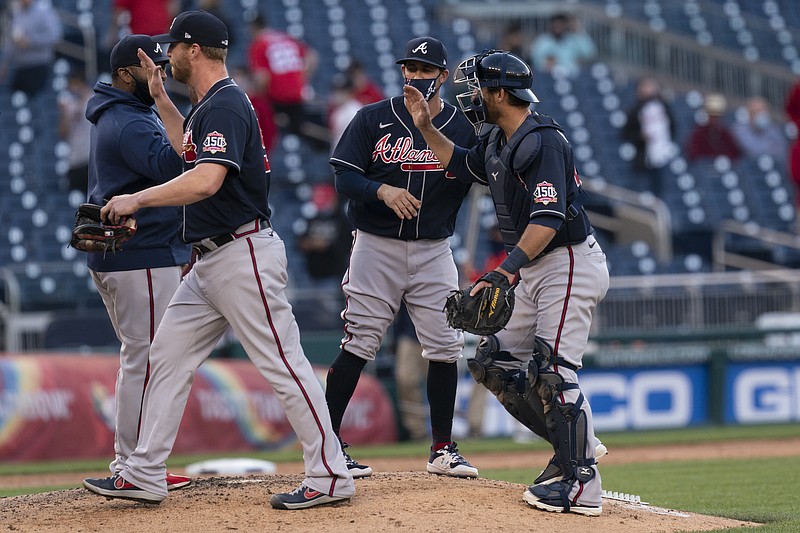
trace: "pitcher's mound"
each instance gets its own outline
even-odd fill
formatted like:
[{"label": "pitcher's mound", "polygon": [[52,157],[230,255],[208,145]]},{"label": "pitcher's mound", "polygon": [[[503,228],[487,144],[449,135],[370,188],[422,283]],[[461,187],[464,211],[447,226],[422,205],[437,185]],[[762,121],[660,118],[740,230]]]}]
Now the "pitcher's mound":
[{"label": "pitcher's mound", "polygon": [[400,531],[449,532],[500,530],[515,531],[535,523],[538,531],[590,530],[597,533],[696,531],[756,525],[739,521],[607,499],[603,499],[603,514],[598,517],[551,513],[532,508],[521,499],[525,485],[485,479],[457,479],[430,475],[422,472],[390,472],[356,480],[356,496],[349,501],[304,510],[290,511],[272,509],[268,502],[271,493],[292,491],[304,478],[298,475],[280,475],[237,477],[218,477],[199,479],[190,487],[172,492],[161,505],[141,504],[123,500],[108,500],[82,489],[75,489],[0,499],[0,523],[10,530],[24,532],[85,532],[119,530],[129,533],[171,530],[212,532],[221,531],[314,531],[381,532],[389,528]]}]

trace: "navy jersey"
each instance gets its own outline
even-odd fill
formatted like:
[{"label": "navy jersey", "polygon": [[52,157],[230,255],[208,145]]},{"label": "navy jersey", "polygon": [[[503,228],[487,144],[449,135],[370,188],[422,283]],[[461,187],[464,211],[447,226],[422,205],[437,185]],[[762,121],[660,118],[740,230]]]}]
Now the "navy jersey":
[{"label": "navy jersey", "polygon": [[[538,142],[533,144],[538,150],[534,159],[522,172],[503,172],[487,176],[486,162],[492,154],[487,154],[490,145],[491,133],[499,127],[495,126],[487,134],[482,135],[478,145],[469,150],[456,150],[448,168],[462,176],[467,173],[471,179],[490,186],[495,204],[511,205],[507,196],[521,192],[525,197],[525,208],[514,214],[519,219],[511,221],[517,230],[516,241],[520,238],[529,222],[557,229],[558,233],[543,251],[549,251],[559,246],[581,242],[592,232],[588,217],[582,207],[578,209],[575,217],[568,216],[567,210],[583,193],[571,145],[559,127],[540,127],[530,134],[538,136]],[[558,126],[552,118],[534,112],[525,120]],[[501,131],[497,137],[496,154],[498,156],[505,145],[505,136]],[[491,186],[499,179],[504,181],[502,188],[505,198],[497,197],[499,188]],[[522,145],[530,148],[531,144]]]},{"label": "navy jersey", "polygon": [[[377,235],[406,240],[447,238],[453,234],[457,212],[470,187],[469,183],[459,181],[445,171],[417,128],[404,104],[404,98],[400,96],[378,102],[361,108],[346,129],[330,160],[337,173],[337,190],[349,198],[348,214],[355,228]],[[471,147],[477,142],[473,128],[461,111],[446,103],[444,109],[432,119],[434,126],[455,143],[462,146]],[[401,219],[377,197],[377,188],[384,183],[407,190],[422,202],[417,217],[409,220]],[[354,172],[367,178],[367,184],[341,183],[342,179],[351,179]]]},{"label": "navy jersey", "polygon": [[185,207],[184,241],[193,242],[224,233],[229,233],[245,223],[258,218],[269,218],[270,212],[268,204],[270,169],[256,116],[249,99],[233,80],[226,78],[213,85],[203,99],[193,107],[184,124],[183,150],[184,172],[194,168],[198,163],[211,162],[226,166],[228,171],[221,188],[210,197]]}]

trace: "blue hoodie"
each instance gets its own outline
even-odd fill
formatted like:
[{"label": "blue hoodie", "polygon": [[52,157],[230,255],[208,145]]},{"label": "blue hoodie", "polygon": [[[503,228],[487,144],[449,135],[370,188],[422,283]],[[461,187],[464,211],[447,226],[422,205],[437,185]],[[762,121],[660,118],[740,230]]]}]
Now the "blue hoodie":
[{"label": "blue hoodie", "polygon": [[[182,160],[170,145],[164,126],[156,112],[131,94],[101,82],[95,85],[94,94],[87,104],[86,117],[92,124],[88,189],[88,202],[102,206],[113,196],[133,193],[169,181],[182,172]],[[104,272],[166,267],[189,263],[191,246],[181,241],[179,237],[183,219],[181,207],[140,208],[134,215],[138,225],[135,236],[122,245],[122,251],[117,253],[88,253],[87,265],[94,271]]]}]

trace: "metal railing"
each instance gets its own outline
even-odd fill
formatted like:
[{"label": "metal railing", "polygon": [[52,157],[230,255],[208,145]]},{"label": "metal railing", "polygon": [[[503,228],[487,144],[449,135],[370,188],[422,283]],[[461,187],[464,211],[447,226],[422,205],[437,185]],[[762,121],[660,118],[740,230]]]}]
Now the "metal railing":
[{"label": "metal railing", "polygon": [[712,258],[714,270],[719,272],[724,271],[730,267],[739,269],[752,270],[773,270],[779,267],[776,263],[752,257],[740,252],[730,250],[731,238],[741,237],[741,240],[749,240],[756,243],[761,247],[767,249],[774,246],[784,247],[798,252],[800,258],[800,236],[793,234],[777,231],[762,227],[752,223],[744,224],[730,220],[724,220],[715,231],[712,243]]}]

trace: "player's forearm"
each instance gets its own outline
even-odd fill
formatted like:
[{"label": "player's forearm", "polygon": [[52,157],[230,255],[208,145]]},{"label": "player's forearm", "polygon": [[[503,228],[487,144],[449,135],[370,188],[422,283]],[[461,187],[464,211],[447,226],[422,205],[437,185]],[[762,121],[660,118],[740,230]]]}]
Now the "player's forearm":
[{"label": "player's forearm", "polygon": [[378,199],[377,192],[381,184],[367,178],[363,175],[353,170],[337,169],[335,176],[335,185],[337,192],[352,200],[363,203],[377,201]]},{"label": "player's forearm", "polygon": [[419,129],[422,134],[430,149],[432,150],[443,167],[447,167],[453,154],[454,148],[454,143],[443,134],[430,122]]},{"label": "player's forearm", "polygon": [[184,117],[169,97],[166,92],[155,98],[157,108],[162,121],[165,127],[169,141],[175,151],[181,156],[183,147],[183,127]]},{"label": "player's forearm", "polygon": [[537,224],[529,224],[517,244],[517,247],[521,249],[530,259],[534,258],[541,253],[552,240],[557,232],[555,229],[545,226]]},{"label": "player's forearm", "polygon": [[224,166],[209,163],[198,165],[194,168],[163,184],[146,189],[135,194],[138,207],[155,207],[188,205],[210,197],[218,191],[224,180],[227,170]]}]

